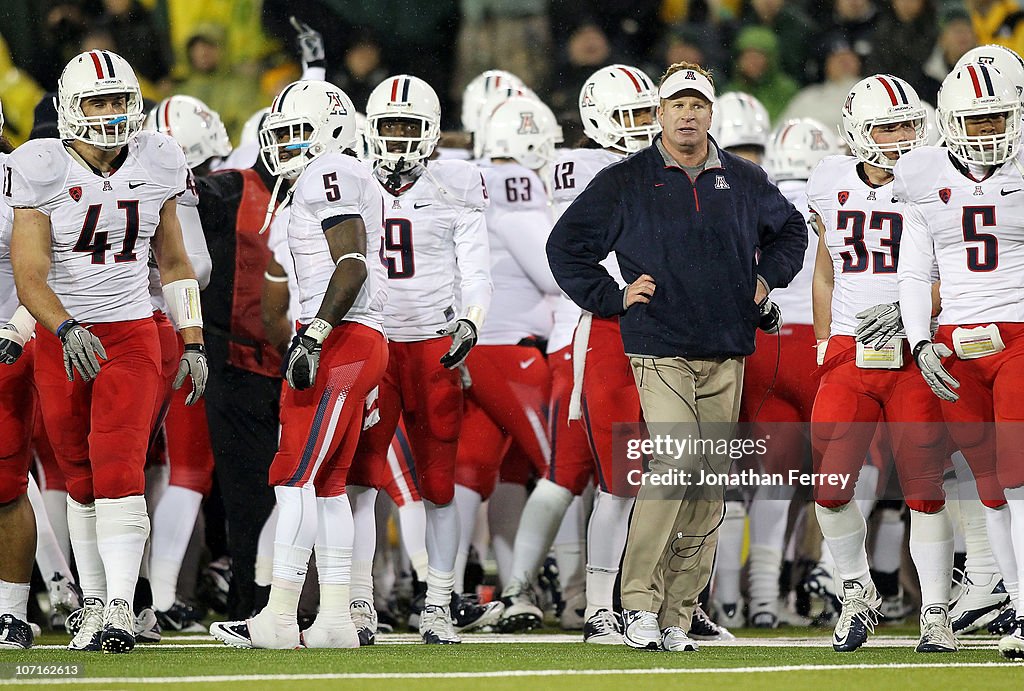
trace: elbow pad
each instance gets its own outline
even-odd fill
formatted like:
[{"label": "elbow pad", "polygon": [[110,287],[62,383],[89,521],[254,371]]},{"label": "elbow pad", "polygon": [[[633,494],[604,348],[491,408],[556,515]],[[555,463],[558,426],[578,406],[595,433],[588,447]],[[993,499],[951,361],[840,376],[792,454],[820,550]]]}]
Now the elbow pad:
[{"label": "elbow pad", "polygon": [[201,308],[199,284],[196,279],[182,279],[163,286],[162,291],[168,307],[168,311],[172,319],[179,330],[191,327],[197,327],[202,328],[203,324]]}]

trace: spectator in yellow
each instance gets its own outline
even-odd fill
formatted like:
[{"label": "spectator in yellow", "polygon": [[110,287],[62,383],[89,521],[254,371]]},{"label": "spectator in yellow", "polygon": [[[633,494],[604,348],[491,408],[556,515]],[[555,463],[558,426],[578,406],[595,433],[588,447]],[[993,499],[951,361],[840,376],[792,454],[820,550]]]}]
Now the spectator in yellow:
[{"label": "spectator in yellow", "polygon": [[27,139],[32,126],[34,108],[44,93],[42,88],[26,73],[18,69],[13,62],[7,44],[0,35],[0,98],[4,105],[6,135],[14,145],[19,145]]},{"label": "spectator in yellow", "polygon": [[996,44],[1010,48],[1020,53],[1024,52],[1024,12],[1018,0],[966,0],[966,6],[970,13],[975,34],[979,45]]}]

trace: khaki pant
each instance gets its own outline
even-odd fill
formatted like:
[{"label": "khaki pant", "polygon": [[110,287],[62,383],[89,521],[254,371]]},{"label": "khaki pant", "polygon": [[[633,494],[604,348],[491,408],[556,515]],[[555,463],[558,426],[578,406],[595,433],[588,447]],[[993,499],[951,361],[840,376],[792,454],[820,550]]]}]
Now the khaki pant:
[{"label": "khaki pant", "polygon": [[[693,486],[669,490],[645,484],[640,488],[630,521],[621,577],[621,600],[623,608],[658,613],[660,627],[678,626],[686,632],[699,595],[710,580],[717,542],[717,528],[722,518],[724,493],[721,487]],[[713,436],[719,436],[737,420],[742,389],[743,357],[709,360],[630,357],[645,420],[654,436],[656,430],[673,430],[673,436],[684,437],[698,428],[697,422],[714,428]],[[687,473],[694,482],[702,471],[721,473],[729,472],[730,458],[697,454],[678,457],[656,453],[651,462],[649,474],[675,470]],[[709,436],[708,429],[701,429],[701,436]]]}]

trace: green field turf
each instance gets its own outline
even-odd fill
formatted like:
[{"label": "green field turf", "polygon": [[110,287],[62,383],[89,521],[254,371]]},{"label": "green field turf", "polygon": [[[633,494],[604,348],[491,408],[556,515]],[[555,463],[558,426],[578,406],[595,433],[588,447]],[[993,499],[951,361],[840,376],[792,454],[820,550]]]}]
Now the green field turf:
[{"label": "green field turf", "polygon": [[[66,646],[67,636],[44,635],[32,651],[0,653],[1,688],[166,689],[246,688],[251,689],[522,689],[654,689],[696,683],[733,689],[840,689],[844,686],[868,689],[1001,689],[1024,688],[1024,665],[1007,663],[1000,657],[991,638],[966,639],[965,650],[950,655],[920,655],[912,650],[916,641],[910,629],[886,629],[859,652],[840,655],[831,651],[827,632],[803,629],[763,633],[730,645],[705,643],[698,653],[639,652],[622,647],[589,646],[564,637],[517,636],[507,643],[474,643],[470,634],[462,646],[429,647],[411,642],[413,637],[382,637],[380,645],[351,651],[254,651],[225,648],[206,637],[165,637],[163,644],[139,647],[130,655],[75,653],[51,646]],[[12,664],[54,664],[83,663],[86,676],[72,679],[10,679]],[[475,640],[498,640],[492,636]]]}]

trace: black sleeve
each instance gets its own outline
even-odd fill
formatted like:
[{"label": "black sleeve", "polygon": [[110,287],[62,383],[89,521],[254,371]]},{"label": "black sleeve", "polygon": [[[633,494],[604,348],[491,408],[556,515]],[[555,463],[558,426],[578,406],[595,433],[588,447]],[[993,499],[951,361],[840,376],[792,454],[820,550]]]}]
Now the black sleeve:
[{"label": "black sleeve", "polygon": [[198,208],[204,232],[207,237],[234,230],[235,224],[234,216],[238,210],[238,199],[241,193],[242,177],[238,172],[230,171],[196,178],[196,183],[199,202]]},{"label": "black sleeve", "polygon": [[770,289],[786,287],[801,269],[808,241],[807,225],[803,216],[767,178],[760,170],[759,187],[761,191],[758,197],[760,201],[759,230],[760,257],[757,272],[767,283]]},{"label": "black sleeve", "polygon": [[598,174],[587,188],[574,200],[555,225],[549,237],[546,247],[549,264],[553,275],[560,288],[580,307],[601,317],[615,316],[624,313],[622,290],[600,263],[611,251],[622,229],[622,209],[621,190],[617,189],[612,171],[606,170]]}]

